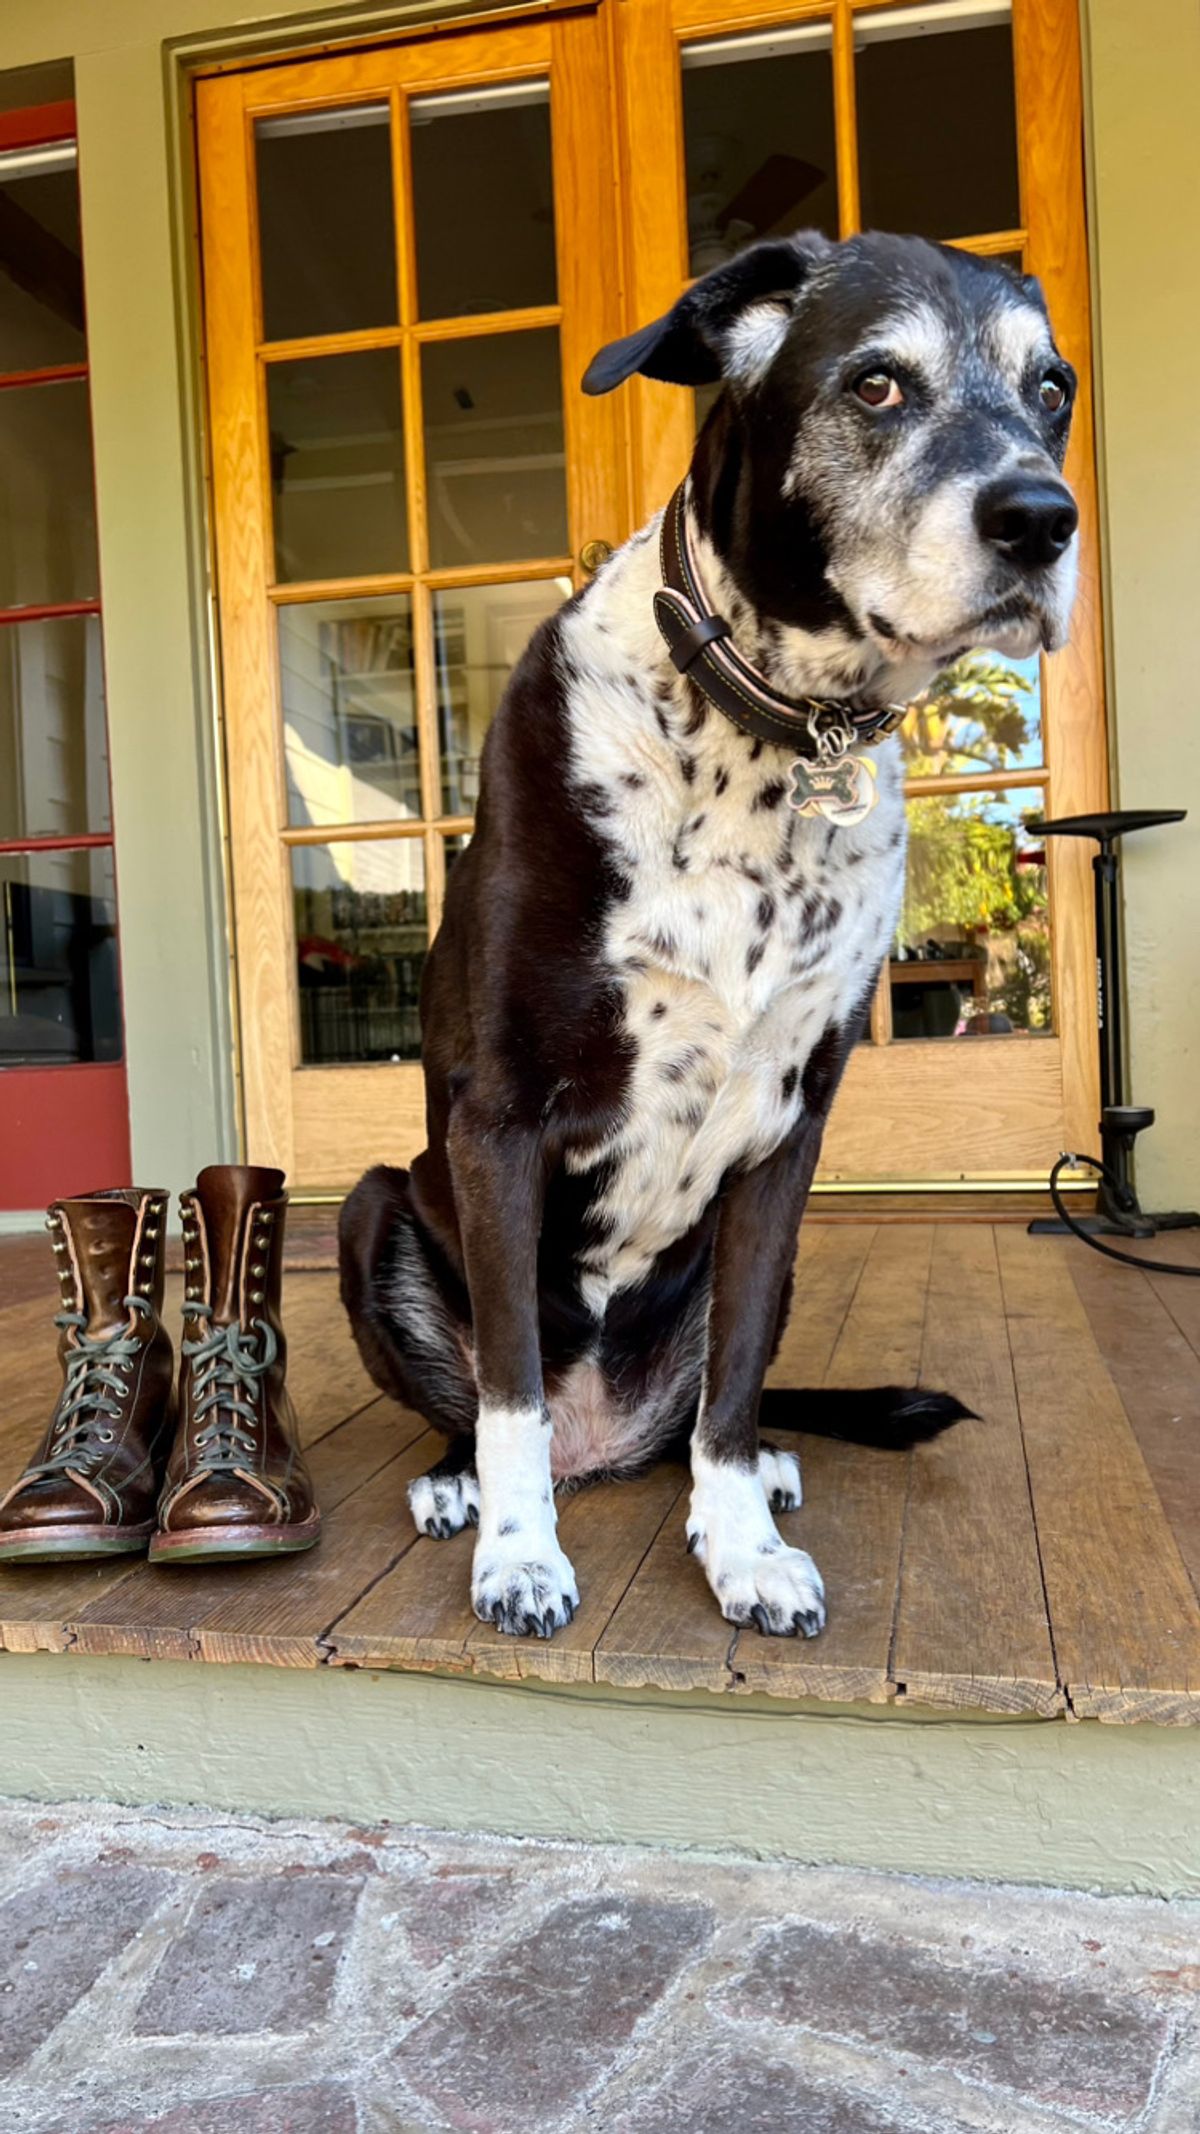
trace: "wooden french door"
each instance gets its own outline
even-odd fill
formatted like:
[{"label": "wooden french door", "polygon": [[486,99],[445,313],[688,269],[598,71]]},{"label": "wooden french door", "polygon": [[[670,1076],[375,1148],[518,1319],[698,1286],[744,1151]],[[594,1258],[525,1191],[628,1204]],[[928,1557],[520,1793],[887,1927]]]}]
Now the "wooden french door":
[{"label": "wooden french door", "polygon": [[581,582],[591,543],[616,544],[630,527],[620,407],[579,391],[587,360],[623,323],[605,25],[593,11],[205,80],[197,86],[204,281],[244,1114],[250,1155],[283,1166],[301,1188],[345,1187],[373,1160],[411,1156],[424,1141],[417,998],[424,955],[440,917],[447,874],[472,828],[482,739],[509,670],[535,626]]},{"label": "wooden french door", "polygon": [[577,390],[587,359],[604,340],[665,310],[688,280],[758,237],[800,227],[898,226],[1001,257],[1038,275],[1083,384],[1069,466],[1083,506],[1082,585],[1072,646],[1049,662],[1009,663],[981,646],[914,707],[906,723],[911,841],[909,890],[897,943],[826,1139],[824,1177],[852,1181],[1036,1177],[1062,1146],[1088,1142],[1097,1105],[1087,849],[1038,839],[1035,819],[1103,804],[1105,764],[1076,0],[930,0],[601,0],[596,8],[202,80],[198,95],[207,345],[245,1118],[251,1152],[286,1166],[300,1188],[342,1188],[371,1160],[413,1154],[423,1140],[416,987],[454,858],[471,829],[481,739],[510,665],[538,620],[578,583],[592,542],[615,542],[665,500],[686,464],[702,409],[693,395],[639,380],[599,403]]}]

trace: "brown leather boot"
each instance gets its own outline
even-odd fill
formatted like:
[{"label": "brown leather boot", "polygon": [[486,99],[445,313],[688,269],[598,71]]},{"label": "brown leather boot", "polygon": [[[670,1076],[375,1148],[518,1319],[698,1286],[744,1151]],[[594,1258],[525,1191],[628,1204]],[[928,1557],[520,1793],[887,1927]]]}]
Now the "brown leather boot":
[{"label": "brown leather boot", "polygon": [[47,1219],[58,1263],[63,1308],[56,1316],[64,1385],[35,1458],[0,1503],[0,1560],[26,1562],[107,1556],[144,1550],[153,1534],[159,1484],[174,1425],[172,1344],[161,1319],[167,1198],[165,1191],[132,1188],[97,1191],[51,1204]]},{"label": "brown leather boot", "polygon": [[210,1166],[200,1173],[194,1192],[181,1196],[185,1247],[184,1337],[181,1348],[178,1429],[159,1504],[159,1529],[149,1549],[154,1563],[285,1553],[306,1549],[317,1540],[321,1524],[308,1471],[295,1441],[295,1416],[285,1387],[286,1345],[280,1314],[286,1197],[282,1171],[240,1166]]}]

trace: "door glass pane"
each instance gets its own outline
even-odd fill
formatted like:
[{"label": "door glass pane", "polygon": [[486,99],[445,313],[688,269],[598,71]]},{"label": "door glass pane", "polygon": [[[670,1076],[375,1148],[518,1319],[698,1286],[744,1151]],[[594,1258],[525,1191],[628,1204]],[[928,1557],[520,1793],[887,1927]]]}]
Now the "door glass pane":
[{"label": "door glass pane", "polygon": [[264,336],[269,340],[392,325],[398,320],[389,109],[385,103],[330,111],[294,113],[258,121],[255,131]]},{"label": "door glass pane", "polygon": [[471,841],[471,833],[455,833],[446,835],[444,839],[444,866],[447,879],[457,859],[465,852]]},{"label": "door glass pane", "polygon": [[908,802],[909,842],[905,898],[890,970],[893,1029],[895,1039],[1018,1033],[1043,1036],[1052,1030],[1049,910],[1043,840],[1024,825],[1044,812],[1045,795],[1034,788],[997,794],[911,797]]},{"label": "door glass pane", "polygon": [[434,567],[559,556],[568,548],[559,336],[554,328],[432,343],[421,350],[431,563]]},{"label": "door glass pane", "polygon": [[99,620],[94,615],[13,624],[0,628],[0,840],[104,831],[110,827],[110,813],[103,671]]},{"label": "door glass pane", "polygon": [[1007,19],[996,22],[997,8],[982,1],[977,14],[987,20],[972,28],[939,18],[939,9],[924,7],[856,18],[858,133],[863,227],[895,229],[936,238],[1001,231],[1021,225],[1011,26]]},{"label": "door glass pane", "polygon": [[429,938],[423,843],[419,837],[294,847],[291,852],[300,1018],[301,1058],[305,1064],[414,1060],[420,1056],[419,988]]},{"label": "door glass pane", "polygon": [[308,825],[419,818],[421,812],[411,610],[407,595],[376,600],[306,603],[278,608],[280,682],[290,825]]},{"label": "door glass pane", "polygon": [[683,95],[690,274],[701,275],[758,238],[814,227],[837,236],[838,208],[830,30],[827,24],[813,24],[775,33],[724,39],[686,46],[683,51]]},{"label": "door glass pane", "polygon": [[0,1065],[54,1065],[88,1061],[111,1062],[121,1057],[114,879],[111,851],[98,849],[37,854],[0,854]]},{"label": "door glass pane", "polygon": [[276,573],[281,582],[406,571],[409,557],[406,513],[400,363],[395,349],[273,363],[266,368]]},{"label": "door glass pane", "polygon": [[422,319],[479,314],[555,303],[557,296],[549,89],[543,81],[414,100],[410,107],[412,179],[420,313]]},{"label": "door glass pane", "polygon": [[50,604],[97,597],[98,581],[88,388],[85,380],[0,390],[0,607]]},{"label": "door glass pane", "polygon": [[457,589],[434,594],[434,622],[443,813],[451,815],[474,814],[479,794],[479,766],[483,740],[515,664],[536,627],[571,595],[571,582],[565,578],[526,584]]},{"label": "door glass pane", "polygon": [[85,324],[76,153],[72,142],[0,155],[0,371],[22,371],[82,361],[85,354]]},{"label": "door glass pane", "polygon": [[1043,762],[1040,657],[1020,659],[981,648],[965,654],[935,679],[910,708],[899,731],[906,772],[910,777],[968,773],[990,769],[1034,768]]}]

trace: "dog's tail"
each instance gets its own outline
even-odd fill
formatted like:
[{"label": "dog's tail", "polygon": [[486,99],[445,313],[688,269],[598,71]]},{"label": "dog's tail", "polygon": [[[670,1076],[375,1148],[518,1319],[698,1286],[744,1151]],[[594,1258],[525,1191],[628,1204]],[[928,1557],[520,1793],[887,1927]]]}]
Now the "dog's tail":
[{"label": "dog's tail", "polygon": [[797,1431],[890,1450],[903,1450],[932,1438],[962,1419],[976,1419],[974,1413],[951,1394],[894,1386],[848,1389],[767,1389],[761,1399],[760,1424],[765,1434],[777,1430]]}]

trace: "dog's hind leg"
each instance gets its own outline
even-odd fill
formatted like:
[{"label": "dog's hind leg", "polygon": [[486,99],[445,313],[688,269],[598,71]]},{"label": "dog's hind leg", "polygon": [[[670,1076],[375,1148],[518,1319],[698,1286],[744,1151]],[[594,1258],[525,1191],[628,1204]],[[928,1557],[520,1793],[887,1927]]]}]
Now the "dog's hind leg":
[{"label": "dog's hind leg", "polygon": [[469,1327],[449,1282],[412,1211],[407,1172],[380,1166],[366,1175],[345,1202],[339,1223],[339,1256],[342,1297],[363,1362],[379,1387],[447,1434],[451,1442],[444,1458],[409,1486],[409,1501],[418,1530],[440,1540],[478,1522],[479,1488],[475,1468],[474,1430],[477,1406]]},{"label": "dog's hind leg", "polygon": [[475,1438],[463,1436],[454,1440],[444,1458],[425,1474],[412,1482],[407,1491],[410,1508],[419,1531],[431,1538],[447,1539],[467,1526],[478,1527],[480,1494],[475,1462]]}]

